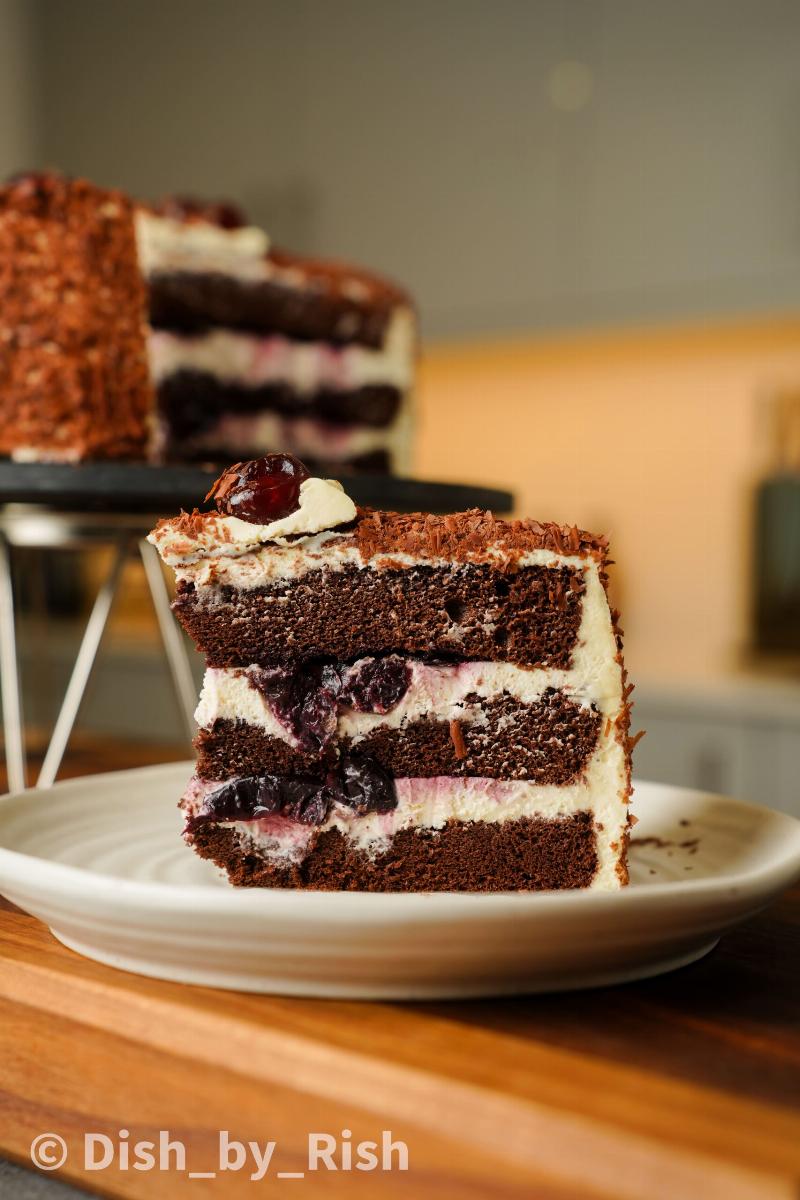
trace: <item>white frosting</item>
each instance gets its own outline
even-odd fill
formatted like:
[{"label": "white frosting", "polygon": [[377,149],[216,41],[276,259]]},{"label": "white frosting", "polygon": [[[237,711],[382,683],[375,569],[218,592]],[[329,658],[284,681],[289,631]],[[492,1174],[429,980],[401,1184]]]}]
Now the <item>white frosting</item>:
[{"label": "white frosting", "polygon": [[[216,579],[221,583],[232,583],[235,577],[237,587],[258,587],[274,581],[301,576],[310,568],[310,562],[319,567],[335,564],[334,569],[348,562],[361,566],[361,557],[352,545],[342,545],[342,535],[334,531],[325,531],[288,544],[280,544],[280,553],[262,556],[258,552],[250,553],[245,546],[224,547],[218,544],[213,531],[218,519],[213,519],[206,524],[210,527],[206,549],[204,545],[205,538],[184,538],[169,525],[158,528],[148,535],[164,561],[174,568],[177,580],[191,580],[199,589]],[[209,588],[209,602],[214,603],[215,588]]]},{"label": "white frosting", "polygon": [[618,650],[607,597],[597,564],[593,559],[583,563],[585,586],[581,602],[581,621],[571,659],[571,666],[563,685],[566,691],[571,686],[594,703],[601,713],[612,721],[618,716],[622,703],[622,672],[618,656]]},{"label": "white frosting", "polygon": [[140,209],[136,211],[135,224],[140,267],[145,276],[165,272],[220,273],[245,281],[257,281],[266,277],[265,256],[269,248],[269,239],[263,230],[250,226],[230,230],[202,220],[180,221]]},{"label": "white frosting", "polygon": [[323,388],[342,391],[373,385],[389,385],[405,391],[413,381],[415,349],[415,324],[411,310],[399,307],[391,317],[381,350],[355,344],[340,346],[325,342],[300,342],[278,335],[260,337],[217,328],[197,337],[185,337],[165,331],[153,331],[149,338],[149,354],[152,376],[157,384],[170,375],[182,370],[203,371],[221,381],[251,388],[282,383],[290,384],[302,395],[310,395]]},{"label": "white frosting", "polygon": [[384,449],[392,453],[402,448],[397,421],[382,429],[359,424],[334,424],[317,417],[299,414],[290,416],[267,410],[251,413],[228,412],[184,441],[182,445],[190,444],[194,451],[205,450],[214,451],[214,457],[219,457],[219,446],[230,447],[232,453],[246,457],[257,457],[268,452],[277,445],[301,458],[317,459],[333,464],[346,462],[358,456]]},{"label": "white frosting", "polygon": [[268,543],[279,543],[292,535],[315,535],[352,521],[356,515],[355,505],[338,481],[309,478],[300,485],[298,508],[287,516],[264,525],[242,520],[236,517],[214,514],[204,524],[202,532],[195,537],[187,538],[171,523],[159,526],[148,535],[148,539],[158,550],[164,562],[173,566],[189,562],[234,554],[245,555]]},{"label": "white frosting", "polygon": [[293,747],[298,747],[298,741],[275,716],[268,699],[250,683],[245,673],[235,670],[208,668],[205,673],[198,705],[194,715],[196,722],[201,729],[209,729],[218,720],[242,721],[257,727],[266,735],[283,740]]},{"label": "white frosting", "polygon": [[[556,688],[583,706],[594,704],[604,716],[617,712],[619,698],[619,672],[612,660],[610,667],[600,662],[596,644],[582,641],[579,635],[570,670],[539,668],[529,669],[502,662],[469,662],[433,665],[409,659],[411,678],[406,694],[387,714],[360,712],[351,708],[340,708],[335,735],[339,739],[347,737],[357,741],[379,727],[398,729],[427,715],[442,721],[457,719],[467,723],[482,723],[483,715],[480,708],[469,704],[465,698],[474,693],[482,700],[490,700],[506,693],[525,705],[535,704],[547,688]],[[201,728],[210,728],[216,720],[243,721],[258,728],[266,735],[279,738],[295,748],[298,740],[277,718],[268,699],[249,681],[247,672],[233,668],[207,668],[195,718]]]},{"label": "white frosting", "polygon": [[[349,567],[380,569],[390,562],[407,568],[417,565],[452,568],[452,559],[421,551],[413,555],[397,552],[378,553],[365,561],[353,538],[338,539],[335,545],[313,544],[306,542],[288,545],[245,545],[227,540],[223,530],[212,516],[198,534],[171,536],[171,522],[154,531],[160,536],[153,539],[166,563],[175,568],[178,579],[191,581],[200,589],[208,582],[244,589],[258,588],[279,580],[296,578],[315,569],[339,570]],[[517,560],[519,567],[538,565],[584,568],[590,560],[579,555],[560,554],[548,549],[536,549],[525,552]],[[504,564],[507,557],[500,548],[489,546],[477,553],[474,561]],[[206,559],[214,558],[214,571],[208,572]]]}]

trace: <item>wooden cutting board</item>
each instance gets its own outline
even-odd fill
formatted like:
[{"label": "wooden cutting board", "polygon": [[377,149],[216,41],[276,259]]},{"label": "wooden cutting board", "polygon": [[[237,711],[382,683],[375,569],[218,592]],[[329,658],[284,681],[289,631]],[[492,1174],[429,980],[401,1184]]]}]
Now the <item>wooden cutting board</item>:
[{"label": "wooden cutting board", "polygon": [[[261,1187],[319,1197],[512,1198],[580,1196],[744,1200],[797,1197],[800,1187],[800,897],[798,892],[729,937],[704,961],[664,978],[600,991],[496,1001],[413,1004],[383,1004],[260,997],[178,985],[116,972],[65,950],[38,921],[0,903],[0,1153],[27,1163],[32,1139],[48,1131],[64,1137],[69,1156],[60,1176],[103,1195],[118,1197],[253,1197],[249,1169],[219,1171],[219,1132],[240,1142],[277,1143]],[[157,1139],[162,1129],[185,1146],[186,1170],[148,1170],[122,1169],[122,1147]],[[384,1129],[408,1147],[408,1172],[399,1170],[399,1151],[392,1153],[392,1170],[343,1171],[343,1145],[380,1140]],[[83,1158],[86,1133],[105,1134],[115,1158],[105,1170],[87,1171]],[[335,1139],[334,1170],[308,1170],[308,1134],[326,1134]],[[216,1178],[189,1176],[215,1170]]]}]

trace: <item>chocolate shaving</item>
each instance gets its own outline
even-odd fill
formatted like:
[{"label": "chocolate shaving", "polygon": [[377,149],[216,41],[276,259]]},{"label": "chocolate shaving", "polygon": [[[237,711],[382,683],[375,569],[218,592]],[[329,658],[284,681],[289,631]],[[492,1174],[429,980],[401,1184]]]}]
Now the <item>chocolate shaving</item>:
[{"label": "chocolate shaving", "polygon": [[603,567],[608,543],[606,537],[597,537],[585,531],[527,519],[508,521],[495,518],[491,512],[474,509],[448,515],[382,513],[380,525],[371,509],[359,509],[355,538],[363,556],[368,560],[376,555],[403,554],[422,556],[432,553],[457,562],[489,561],[498,566],[498,558],[512,570],[520,557],[531,550],[543,549],[558,554],[568,553],[583,557],[594,556]]}]

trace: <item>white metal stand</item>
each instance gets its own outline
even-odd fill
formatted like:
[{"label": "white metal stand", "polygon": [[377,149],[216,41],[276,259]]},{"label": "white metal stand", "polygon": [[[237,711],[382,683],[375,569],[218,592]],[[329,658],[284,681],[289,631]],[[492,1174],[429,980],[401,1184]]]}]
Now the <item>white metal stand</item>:
[{"label": "white metal stand", "polygon": [[137,551],[143,564],[180,711],[189,737],[194,733],[193,713],[196,703],[196,693],[186,641],[171,613],[169,595],[157,552],[143,537],[157,519],[145,515],[90,513],[63,513],[38,506],[8,505],[0,510],[0,688],[9,790],[16,791],[27,787],[26,761],[11,563],[11,548],[21,546],[57,549],[113,544],[114,552],[111,566],[96,596],[36,785],[48,788],[55,781],[94,665],[125,562]]}]

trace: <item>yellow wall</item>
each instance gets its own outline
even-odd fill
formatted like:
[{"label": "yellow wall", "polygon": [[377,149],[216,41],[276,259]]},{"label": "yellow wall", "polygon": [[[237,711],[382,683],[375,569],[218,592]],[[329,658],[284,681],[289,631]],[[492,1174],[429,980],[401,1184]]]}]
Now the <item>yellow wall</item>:
[{"label": "yellow wall", "polygon": [[719,673],[734,665],[748,641],[750,499],[752,487],[766,459],[766,404],[777,390],[800,387],[800,318],[702,329],[634,332],[426,348],[422,367],[417,472],[422,477],[502,484],[516,492],[518,513],[572,523],[612,536],[617,601],[623,609],[627,654],[631,669],[651,675]]}]

